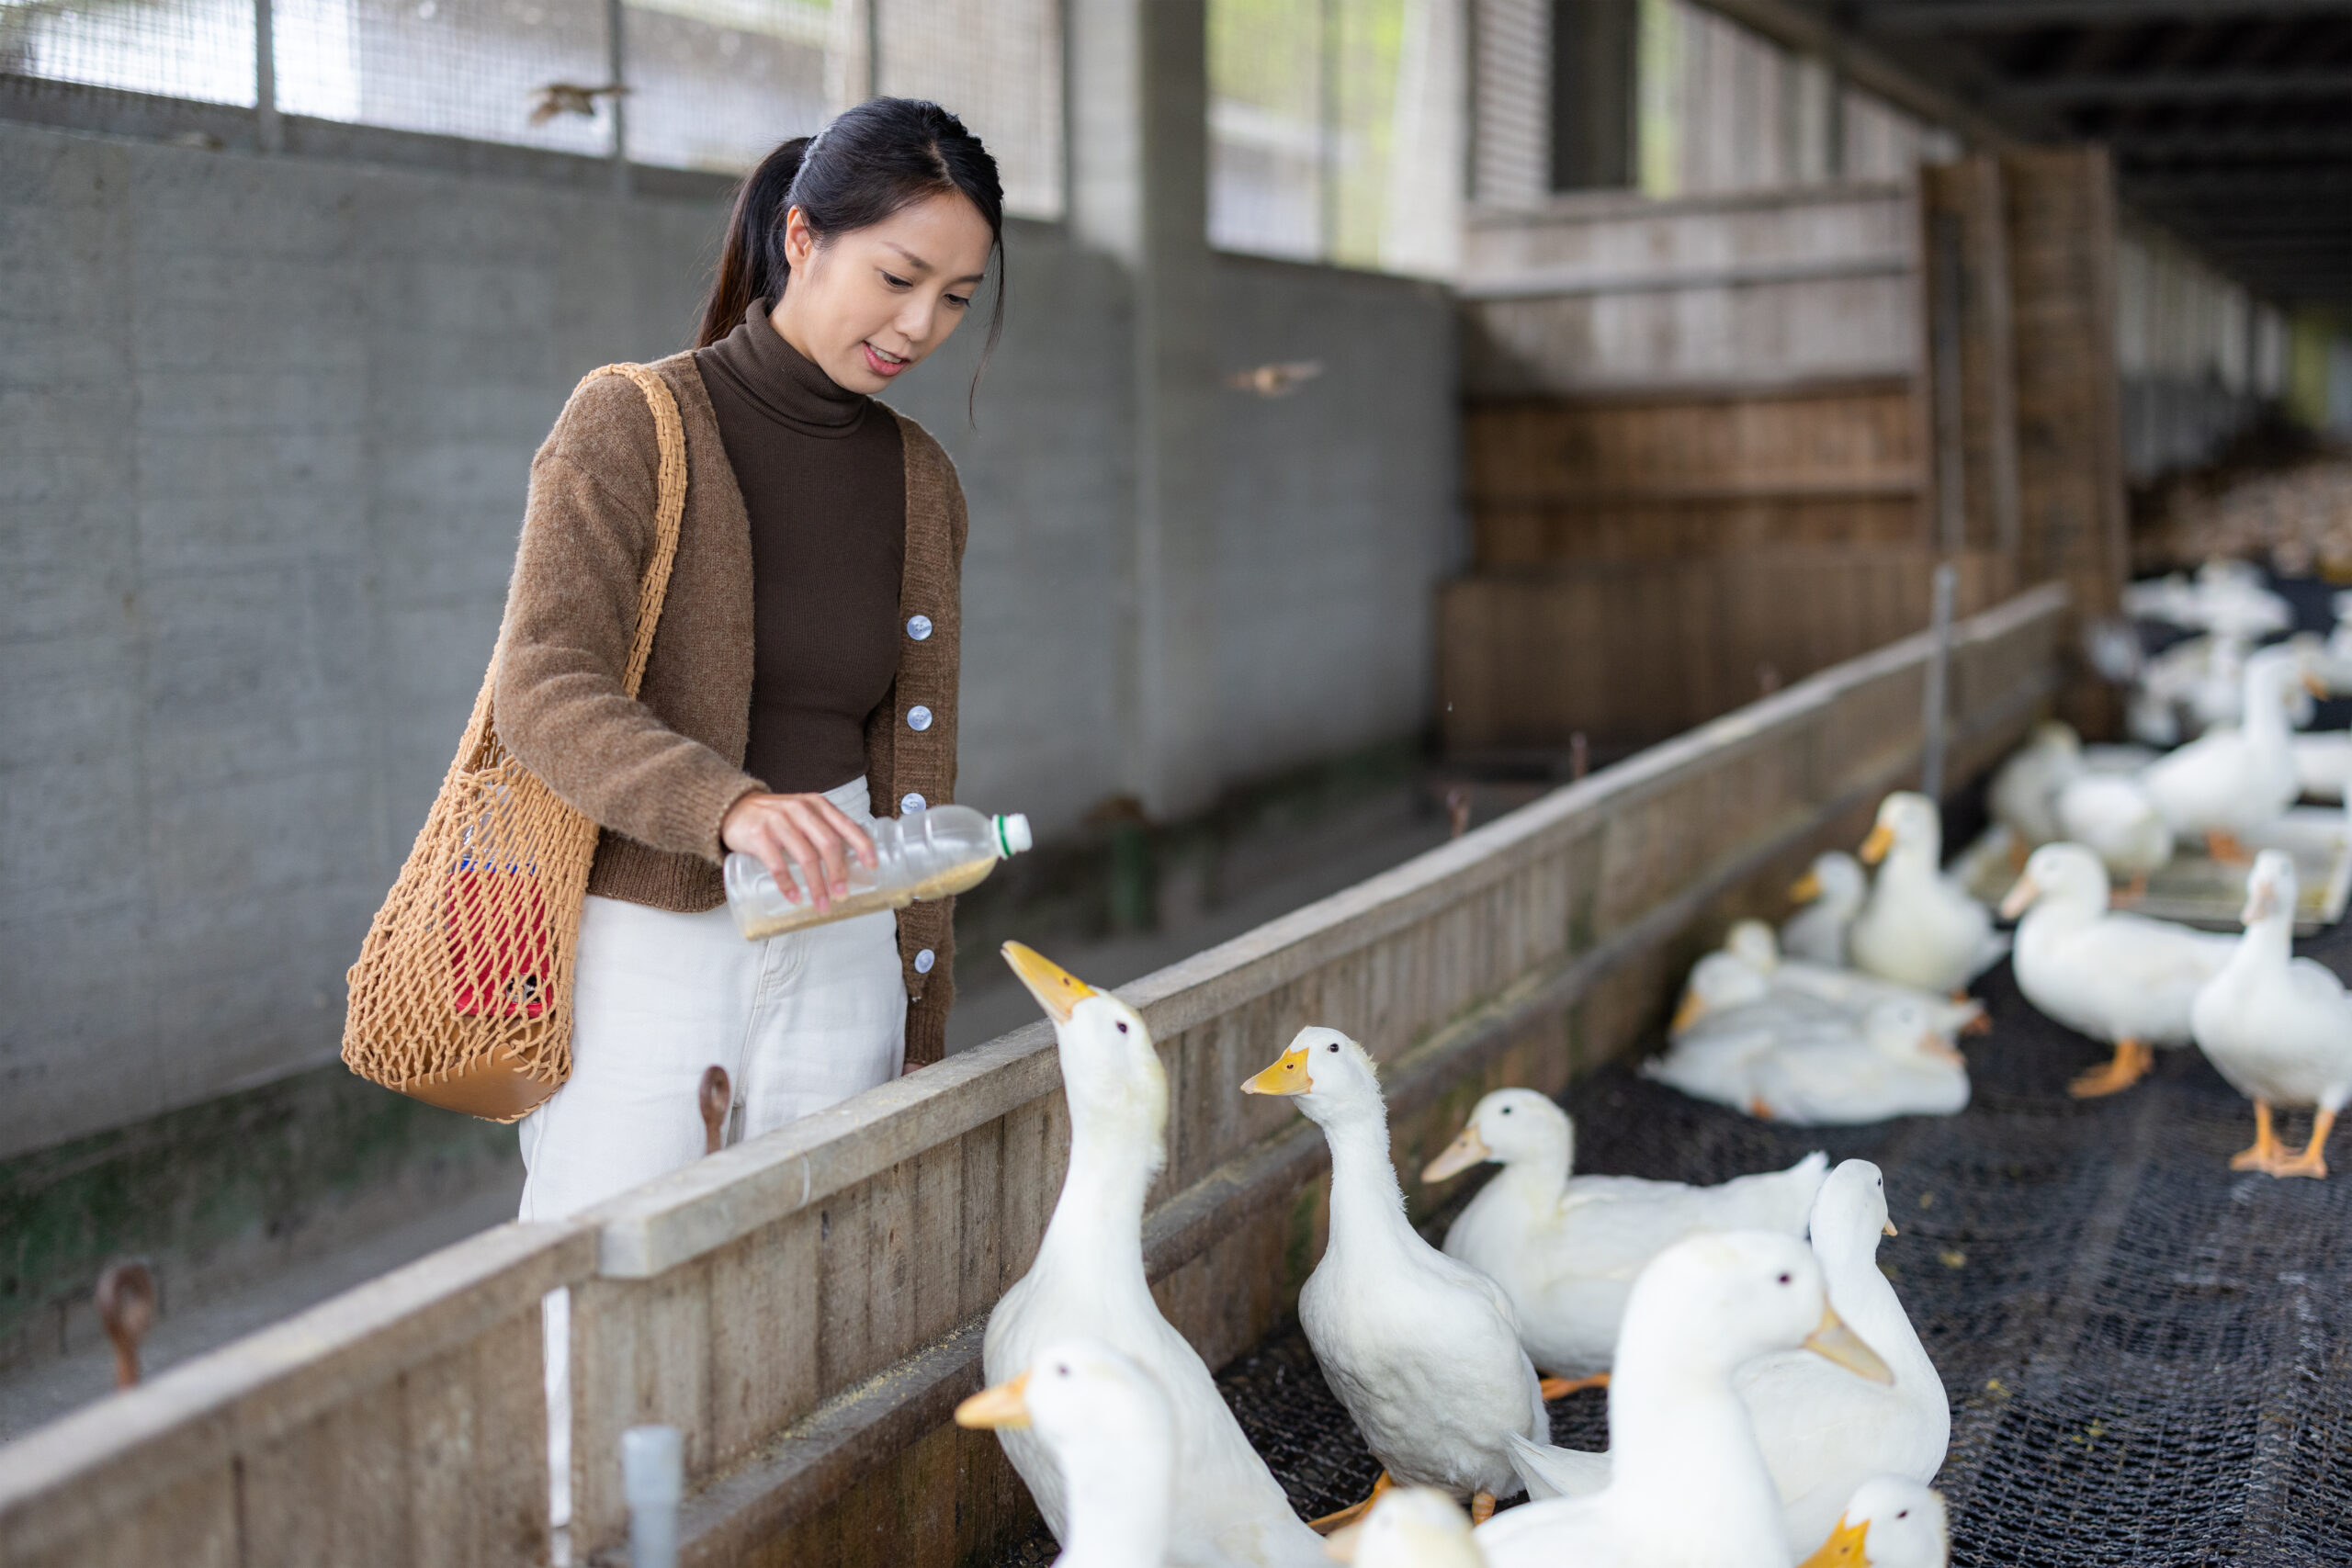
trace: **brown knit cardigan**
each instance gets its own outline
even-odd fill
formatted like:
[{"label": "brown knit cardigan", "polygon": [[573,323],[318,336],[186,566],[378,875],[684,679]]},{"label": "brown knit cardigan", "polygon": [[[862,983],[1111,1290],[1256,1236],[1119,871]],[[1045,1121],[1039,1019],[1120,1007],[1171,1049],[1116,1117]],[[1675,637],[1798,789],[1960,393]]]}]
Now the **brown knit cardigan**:
[{"label": "brown knit cardigan", "polygon": [[[588,892],[660,908],[695,913],[722,903],[720,821],[736,800],[766,785],[743,772],[753,671],[752,559],[748,518],[695,356],[687,352],[651,366],[674,393],[684,432],[688,487],[676,556],[639,698],[631,702],[621,689],[643,570],[653,546],[658,449],[651,415],[638,387],[619,377],[596,377],[576,389],[533,463],[527,507],[507,608],[495,701],[497,732],[509,750],[562,797],[603,826]],[[865,728],[866,776],[874,812],[889,816],[908,792],[936,805],[952,799],[956,776],[960,569],[967,531],[967,508],[951,459],[916,422],[899,414],[905,456],[906,525],[898,676]],[[910,1065],[940,1059],[953,989],[952,900],[900,910],[897,931],[908,994],[907,1059]],[[933,716],[920,732],[907,721],[918,705]],[[917,615],[932,628],[920,641],[909,630]]]}]

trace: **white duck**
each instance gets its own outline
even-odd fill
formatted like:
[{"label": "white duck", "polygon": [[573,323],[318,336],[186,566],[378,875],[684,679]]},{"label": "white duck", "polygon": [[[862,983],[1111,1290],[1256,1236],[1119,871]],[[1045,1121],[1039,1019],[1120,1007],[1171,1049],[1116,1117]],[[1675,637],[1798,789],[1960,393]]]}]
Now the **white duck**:
[{"label": "white duck", "polygon": [[1988,807],[1995,819],[2008,829],[2020,854],[2063,836],[2056,815],[2056,798],[2061,787],[2085,772],[2080,737],[2071,726],[2055,720],[2037,724],[2025,745],[2008,758],[1996,772],[1988,792]]},{"label": "white duck", "polygon": [[[989,1382],[1006,1382],[1028,1367],[1045,1347],[1075,1338],[1094,1338],[1128,1356],[1157,1380],[1171,1404],[1177,1440],[1175,1509],[1168,1562],[1182,1568],[1230,1568],[1240,1565],[1321,1568],[1322,1540],[1292,1512],[1282,1488],[1249,1443],[1195,1349],[1159,1314],[1141,1259],[1141,1222],[1146,1192],[1164,1159],[1167,1089],[1164,1070],[1142,1018],[1114,996],[1099,992],[1021,943],[1008,942],[1004,956],[1053,1021],[1070,1124],[1070,1150],[1061,1193],[1031,1269],[1005,1293],[990,1316],[982,1348]],[[1013,1427],[1000,1438],[1057,1538],[1067,1540],[1070,1518],[1058,1465],[1035,1432]]]},{"label": "white duck", "polygon": [[1940,819],[1935,805],[1914,792],[1895,792],[1882,803],[1872,832],[1862,846],[1860,859],[1880,865],[1868,900],[1849,932],[1849,950],[1855,967],[1919,989],[1953,994],[2004,955],[2007,942],[1993,931],[1990,915],[1940,865]]},{"label": "white duck", "polygon": [[2289,695],[2301,682],[2318,689],[2290,649],[2265,649],[2246,660],[2244,675],[2245,718],[2239,727],[2216,728],[2154,762],[2140,776],[2139,783],[2177,836],[2202,834],[2213,859],[2239,862],[2250,858],[2240,835],[2278,818],[2295,800],[2300,789],[2288,716]]},{"label": "white duck", "polygon": [[1029,1429],[1051,1454],[1062,1483],[1067,1527],[1057,1530],[1062,1548],[1054,1568],[1159,1568],[1168,1559],[1176,1457],[1175,1422],[1167,1396],[1154,1379],[1134,1361],[1100,1341],[1086,1339],[1045,1346],[1024,1371],[960,1403],[955,1420],[967,1429]]},{"label": "white duck", "polygon": [[1932,1032],[1943,1036],[1981,1032],[1986,1025],[1984,1003],[1972,998],[1953,998],[1858,971],[1783,955],[1770,926],[1760,920],[1746,919],[1735,922],[1726,934],[1724,949],[1765,978],[1771,994],[1806,997],[1836,1006],[1859,1021],[1881,1002],[1898,999],[1916,1001],[1926,1010]]},{"label": "white duck", "polygon": [[1868,877],[1858,862],[1842,852],[1832,851],[1815,857],[1807,873],[1791,887],[1790,897],[1803,908],[1782,923],[1779,932],[1779,948],[1787,955],[1833,968],[1843,968],[1848,964],[1847,932],[1868,896]]},{"label": "white duck", "polygon": [[1829,1303],[1819,1266],[1804,1245],[1784,1235],[1730,1231],[1690,1237],[1661,1252],[1635,1281],[1617,1346],[1609,1400],[1610,1450],[1607,1480],[1589,1495],[1534,1502],[1502,1514],[1476,1530],[1476,1540],[1493,1568],[1788,1568],[1792,1562],[1777,1493],[1749,1415],[1733,1382],[1738,1368],[1758,1354],[1804,1347],[1867,1379],[1888,1383],[1893,1374],[1869,1346],[1840,1321]]},{"label": "white duck", "polygon": [[1508,1434],[1541,1438],[1550,1431],[1539,1379],[1523,1348],[1510,1299],[1492,1279],[1430,1247],[1410,1225],[1391,1156],[1385,1108],[1372,1059],[1358,1043],[1335,1029],[1304,1028],[1278,1060],[1245,1083],[1244,1092],[1293,1097],[1300,1111],[1322,1127],[1331,1156],[1329,1241],[1299,1296],[1299,1321],[1329,1384],[1353,1419],[1390,1483],[1430,1485],[1471,1501],[1473,1517],[1484,1520],[1498,1497],[1519,1491],[1507,1444]]},{"label": "white duck", "polygon": [[1916,1481],[1889,1475],[1876,1477],[1858,1487],[1830,1537],[1800,1568],[1949,1568],[1950,1550],[1947,1514],[1941,1496]]},{"label": "white duck", "polygon": [[2172,829],[2138,776],[2087,773],[2062,786],[2056,804],[2062,840],[2081,844],[2093,852],[2110,874],[2129,879],[2135,896],[2144,889],[2147,877],[2171,861],[2176,846]]},{"label": "white duck", "polygon": [[1552,1100],[1529,1089],[1502,1089],[1481,1098],[1457,1138],[1421,1172],[1425,1184],[1444,1180],[1483,1161],[1498,1162],[1503,1169],[1473,1198],[1447,1233],[1444,1253],[1493,1278],[1511,1302],[1523,1347],[1538,1370],[1571,1379],[1606,1372],[1634,1278],[1662,1247],[1702,1230],[1755,1229],[1801,1235],[1828,1162],[1818,1151],[1783,1171],[1741,1177],[1712,1188],[1623,1177],[1573,1176],[1574,1124]]},{"label": "white duck", "polygon": [[1335,1560],[1352,1562],[1356,1568],[1487,1568],[1486,1561],[1474,1538],[1472,1522],[1453,1501],[1433,1487],[1393,1488],[1380,1498],[1362,1523],[1333,1534],[1329,1551]]},{"label": "white duck", "polygon": [[[1879,1473],[1928,1481],[1943,1462],[1950,1438],[1949,1405],[1943,1385],[1875,1257],[1880,1235],[1892,1233],[1882,1172],[1867,1160],[1843,1161],[1824,1183],[1812,1211],[1812,1246],[1837,1315],[1876,1353],[1892,1372],[1892,1382],[1864,1382],[1798,1349],[1775,1350],[1743,1364],[1734,1377],[1782,1506],[1784,1532],[1792,1555],[1824,1541],[1856,1487]],[[1600,1455],[1526,1443],[1513,1448],[1532,1496],[1576,1496],[1595,1491],[1613,1474],[1614,1452]]]},{"label": "white duck", "polygon": [[1809,1025],[1751,1020],[1751,1009],[1733,1010],[1693,1029],[1661,1056],[1644,1063],[1642,1073],[1692,1095],[1767,1119],[1810,1125],[1863,1123],[1907,1114],[1952,1114],[1966,1107],[1971,1092],[1964,1060],[1935,1030],[1925,1008],[1914,999],[1894,999],[1876,1004],[1859,1024],[1845,1017]]},{"label": "white duck", "polygon": [[1701,1027],[1717,1028],[1723,1019],[1735,1013],[1747,1024],[1768,1019],[1791,1026],[1836,1022],[1847,1010],[1825,1000],[1773,987],[1767,974],[1742,955],[1725,949],[1706,953],[1693,964],[1668,1032],[1669,1041],[1679,1042]]},{"label": "white duck", "polygon": [[2019,989],[2038,1010],[2060,1023],[2114,1047],[2113,1060],[2075,1078],[2069,1090],[2077,1097],[2101,1096],[2127,1088],[2147,1073],[2155,1046],[2184,1046],[2191,1041],[2190,1006],[2199,988],[2222,969],[2235,943],[2228,937],[2128,913],[2110,912],[2108,879],[2096,856],[2082,846],[2060,842],[2037,850],[2002,905],[2004,914],[2019,919],[2013,963]]},{"label": "white duck", "polygon": [[[2219,1073],[2256,1106],[2256,1144],[2232,1159],[2233,1168],[2262,1170],[2275,1177],[2326,1177],[2324,1145],[2337,1114],[2352,1095],[2352,998],[2336,975],[2311,959],[2291,957],[2292,926],[2298,893],[2295,867],[2284,852],[2266,851],[2257,856],[2248,881],[2244,932],[2221,971],[2196,997],[2190,1011],[2195,1041]],[[2278,1143],[2272,1122],[2276,1108],[2314,1107],[2312,1134],[2301,1154],[2290,1154]]]}]

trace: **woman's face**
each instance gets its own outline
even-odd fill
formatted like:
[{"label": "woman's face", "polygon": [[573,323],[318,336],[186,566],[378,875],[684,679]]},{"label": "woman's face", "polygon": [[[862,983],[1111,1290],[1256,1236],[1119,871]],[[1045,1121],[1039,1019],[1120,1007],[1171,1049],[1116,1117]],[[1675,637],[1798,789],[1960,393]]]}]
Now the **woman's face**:
[{"label": "woman's face", "polygon": [[941,192],[901,209],[879,223],[819,242],[797,206],[787,213],[786,240],[791,273],[783,298],[772,313],[772,322],[787,342],[845,389],[876,394],[947,340],[967,313],[992,247],[990,229],[975,206],[959,193]]}]

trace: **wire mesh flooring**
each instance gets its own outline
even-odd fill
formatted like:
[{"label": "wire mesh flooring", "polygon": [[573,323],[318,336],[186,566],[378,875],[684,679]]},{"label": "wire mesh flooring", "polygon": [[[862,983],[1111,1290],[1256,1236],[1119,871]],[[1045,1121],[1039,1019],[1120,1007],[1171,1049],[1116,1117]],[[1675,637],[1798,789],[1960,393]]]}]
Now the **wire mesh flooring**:
[{"label": "wire mesh flooring", "polygon": [[[2230,1172],[2228,1156],[2251,1142],[2251,1110],[2192,1050],[2163,1053],[2149,1080],[2105,1100],[2071,1100],[2066,1080],[2106,1053],[2043,1018],[2018,996],[2006,964],[1982,983],[1996,1028],[1969,1043],[1974,1102],[1963,1115],[1843,1129],[1780,1128],[1699,1103],[1612,1066],[1571,1089],[1580,1170],[1705,1181],[1787,1165],[1813,1147],[1882,1166],[1899,1234],[1879,1254],[1951,1393],[1953,1440],[1937,1484],[1951,1506],[1954,1564],[1978,1568],[2352,1564],[2352,1391],[2345,1331],[2352,1311],[2352,1149],[2339,1137],[2337,1174],[2324,1182]],[[1294,1325],[1230,1365],[1218,1379],[1245,1429],[1303,1515],[1315,1517],[1363,1496],[1378,1472]],[[1605,1395],[1591,1392],[1554,1404],[1555,1440],[1577,1447],[1605,1447]],[[2299,949],[2352,974],[2352,928],[2336,927]],[[1051,1562],[1051,1540],[1042,1533],[1000,1559],[1006,1568]],[[2309,1120],[2298,1114],[2281,1131],[2299,1144]]]}]

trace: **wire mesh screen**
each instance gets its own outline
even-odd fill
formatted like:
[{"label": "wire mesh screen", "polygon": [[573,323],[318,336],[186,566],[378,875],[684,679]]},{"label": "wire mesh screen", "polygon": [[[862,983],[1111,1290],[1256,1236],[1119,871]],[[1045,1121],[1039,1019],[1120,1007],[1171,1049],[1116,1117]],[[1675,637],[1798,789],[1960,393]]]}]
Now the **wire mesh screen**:
[{"label": "wire mesh screen", "polygon": [[828,117],[859,95],[865,80],[863,8],[846,0],[827,6],[821,0],[630,0],[624,25],[630,93],[626,110],[629,156],[643,164],[733,173],[747,169],[782,140],[816,131]]},{"label": "wire mesh screen", "polygon": [[0,0],[0,72],[209,102],[250,106],[256,102],[256,43],[252,0]]},{"label": "wire mesh screen", "polygon": [[952,110],[985,142],[1000,165],[1008,210],[1027,217],[1058,218],[1064,208],[1062,28],[1058,0],[877,0],[878,87],[885,95],[929,99]]},{"label": "wire mesh screen", "polygon": [[1210,0],[1207,46],[1210,85],[1210,237],[1218,247],[1255,254],[1442,276],[1454,266],[1462,162],[1464,52],[1464,0]]},{"label": "wire mesh screen", "polygon": [[[817,130],[831,114],[876,91],[934,99],[959,114],[988,143],[1004,174],[1008,209],[1023,216],[1056,218],[1064,210],[1061,0],[624,0],[619,82],[615,82],[606,0],[277,0],[271,5],[275,106],[287,114],[603,157],[615,149],[615,101],[631,162],[733,174],[747,169],[783,139]],[[256,102],[255,0],[0,0],[0,72],[249,107]]]},{"label": "wire mesh screen", "polygon": [[[2352,1175],[2297,1181],[2229,1170],[2229,1156],[2252,1141],[2252,1111],[2193,1051],[2164,1052],[2150,1080],[2109,1100],[2075,1100],[2066,1081],[2107,1053],[2035,1013],[2002,967],[1983,987],[1996,1026],[1990,1037],[1965,1041],[1976,1092],[1964,1114],[1835,1130],[1779,1127],[1692,1100],[1617,1066],[1589,1076],[1568,1093],[1581,1170],[1700,1181],[1787,1166],[1813,1148],[1880,1164],[1899,1232],[1877,1254],[1945,1382],[1953,1412],[1951,1453],[1935,1483],[1951,1505],[1954,1568],[2305,1568],[2352,1562]],[[1248,1434],[1305,1517],[1327,1514],[1365,1495],[1379,1471],[1294,1326],[1220,1372],[1219,1382]],[[1584,1450],[1606,1447],[1606,1395],[1594,1391],[1554,1404],[1554,1440]],[[2337,927],[2306,947],[2338,974],[2352,973],[2352,928]],[[999,1558],[1005,1568],[1052,1562],[1043,1531]],[[2308,1119],[2297,1115],[2281,1134],[2300,1143]]]},{"label": "wire mesh screen", "polygon": [[612,136],[608,59],[604,0],[277,0],[273,8],[277,106],[290,114],[592,155],[610,152]]}]

